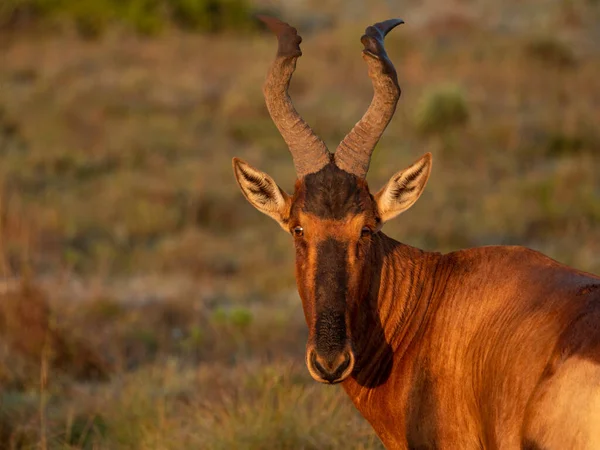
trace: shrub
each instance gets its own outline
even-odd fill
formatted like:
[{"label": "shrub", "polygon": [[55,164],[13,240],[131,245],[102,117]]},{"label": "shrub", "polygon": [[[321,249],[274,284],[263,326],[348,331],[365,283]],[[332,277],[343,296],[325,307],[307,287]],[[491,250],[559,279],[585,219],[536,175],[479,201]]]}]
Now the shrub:
[{"label": "shrub", "polygon": [[67,13],[74,22],[79,35],[86,39],[93,39],[102,35],[110,22],[116,14],[114,7],[109,0],[93,0],[95,1],[75,2],[68,6]]},{"label": "shrub", "polygon": [[459,87],[451,85],[433,87],[432,89],[425,92],[418,105],[416,115],[416,126],[419,132],[426,134],[444,131],[449,128],[466,124],[468,120],[469,116],[468,108],[464,93]]},{"label": "shrub", "polygon": [[546,154],[551,157],[573,156],[585,153],[596,154],[600,151],[600,137],[595,129],[591,125],[580,124],[576,130],[570,132],[560,131],[552,131],[547,138],[546,149]]},{"label": "shrub", "polygon": [[528,42],[525,47],[525,56],[539,62],[545,65],[562,68],[571,67],[576,64],[576,58],[572,49],[562,42],[553,37],[537,37]]},{"label": "shrub", "polygon": [[547,154],[550,156],[562,156],[576,154],[582,151],[586,145],[584,138],[582,136],[567,134],[556,132],[549,137],[547,147]]},{"label": "shrub", "polygon": [[41,23],[57,19],[61,19],[74,24],[81,36],[85,38],[95,38],[101,35],[111,22],[120,22],[140,34],[151,35],[158,33],[164,26],[170,23],[185,29],[202,32],[216,32],[228,29],[247,30],[254,28],[254,21],[251,17],[251,8],[248,0],[71,0],[10,0],[0,7],[0,28],[32,23]]},{"label": "shrub", "polygon": [[248,309],[241,307],[236,307],[229,309],[221,308],[217,308],[213,313],[213,319],[216,323],[226,325],[232,325],[238,328],[245,328],[251,324],[253,318],[252,313]]},{"label": "shrub", "polygon": [[124,21],[132,27],[137,33],[144,35],[154,35],[161,31],[164,26],[165,21],[163,16],[161,2],[160,0],[131,0],[122,2],[123,8],[121,15]]},{"label": "shrub", "polygon": [[172,20],[179,26],[186,29],[215,32],[221,31],[227,29],[247,29],[253,27],[250,18],[251,13],[249,3],[245,0],[168,0],[172,13]]}]

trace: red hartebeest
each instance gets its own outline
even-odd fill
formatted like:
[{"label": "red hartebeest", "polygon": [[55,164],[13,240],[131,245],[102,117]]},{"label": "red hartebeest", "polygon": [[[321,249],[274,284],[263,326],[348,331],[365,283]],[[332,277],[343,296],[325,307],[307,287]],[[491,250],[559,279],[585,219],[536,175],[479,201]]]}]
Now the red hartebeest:
[{"label": "red hartebeest", "polygon": [[522,247],[492,246],[442,254],[425,252],[393,240],[381,232],[382,224],[409,208],[422,193],[432,167],[429,153],[403,171],[396,173],[381,190],[372,196],[365,180],[372,151],[394,113],[400,93],[396,72],[383,47],[384,36],[402,20],[390,20],[368,27],[361,40],[375,95],[365,115],[343,140],[333,155],[293,108],[287,89],[300,52],[297,30],[274,18],[261,18],[278,37],[279,49],[264,86],[265,101],[271,116],[292,153],[298,177],[292,197],[286,193],[266,174],[235,158],[233,162],[235,176],[247,200],[293,235],[296,252],[296,280],[309,330],[306,361],[311,376],[319,382],[340,383],[388,449],[600,449],[600,278],[565,266],[537,252]]}]

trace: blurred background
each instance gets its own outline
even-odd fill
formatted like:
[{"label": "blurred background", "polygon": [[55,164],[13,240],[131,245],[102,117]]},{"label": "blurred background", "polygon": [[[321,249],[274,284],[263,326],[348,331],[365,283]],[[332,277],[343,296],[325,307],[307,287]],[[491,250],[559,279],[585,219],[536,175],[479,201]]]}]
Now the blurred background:
[{"label": "blurred background", "polygon": [[276,40],[253,19],[259,11],[283,18],[298,28],[305,41],[290,92],[299,111],[333,150],[367,108],[372,94],[359,40],[367,24],[397,16],[407,22],[389,35],[385,43],[404,91],[396,114],[374,155],[368,180],[373,190],[428,150],[434,154],[433,174],[419,203],[383,230],[403,243],[441,252],[488,244],[524,244],[581,270],[600,273],[600,4],[599,0],[457,1],[412,0],[363,2],[352,0],[0,0],[0,449],[284,449],[383,448],[369,427],[355,411],[340,388],[315,384],[304,367],[305,326],[294,282],[292,243],[276,223],[247,204],[234,181],[230,158],[238,156],[272,175],[283,188],[292,191],[295,176],[290,155],[265,109],[261,87],[276,50]]}]

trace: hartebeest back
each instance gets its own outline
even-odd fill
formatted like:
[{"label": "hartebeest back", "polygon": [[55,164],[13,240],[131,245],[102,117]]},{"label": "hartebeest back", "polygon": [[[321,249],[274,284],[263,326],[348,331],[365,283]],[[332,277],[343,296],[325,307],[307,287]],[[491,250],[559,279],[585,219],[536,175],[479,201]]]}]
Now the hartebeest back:
[{"label": "hartebeest back", "polygon": [[288,95],[288,86],[300,54],[300,38],[295,29],[275,18],[261,18],[278,37],[279,47],[264,88],[268,110],[292,153],[298,177],[293,195],[288,195],[266,174],[235,158],[233,162],[235,176],[248,202],[274,219],[293,236],[296,253],[296,280],[309,331],[305,362],[314,380],[327,383],[340,383],[388,449],[600,449],[600,278],[567,267],[537,252],[520,247],[482,247],[443,255],[421,251],[393,240],[381,232],[382,224],[409,208],[422,193],[431,171],[431,154],[427,154],[406,169],[394,175],[382,189],[372,196],[365,180],[371,153],[393,115],[400,93],[396,72],[384,49],[384,36],[403,21],[390,20],[368,27],[362,39],[363,54],[374,89],[374,98],[366,113],[332,154],[299,116]]}]

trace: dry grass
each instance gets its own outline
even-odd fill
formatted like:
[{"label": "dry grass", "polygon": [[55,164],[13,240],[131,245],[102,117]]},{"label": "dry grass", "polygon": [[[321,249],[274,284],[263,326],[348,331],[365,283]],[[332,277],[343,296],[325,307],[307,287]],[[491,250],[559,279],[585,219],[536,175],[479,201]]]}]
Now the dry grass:
[{"label": "dry grass", "polygon": [[[276,224],[252,209],[239,193],[231,172],[231,157],[239,156],[271,174],[283,188],[292,189],[294,176],[291,160],[265,109],[260,88],[276,48],[272,35],[203,35],[167,30],[156,38],[141,38],[120,28],[107,27],[105,35],[90,43],[68,31],[0,34],[0,270],[7,280],[0,301],[0,448],[33,448],[45,437],[49,448],[378,448],[378,442],[338,389],[312,384],[302,364],[306,331],[294,287],[292,245]],[[360,52],[359,34],[369,20],[400,15],[408,22],[388,37],[389,54],[397,67],[403,90],[399,108],[373,158],[368,182],[376,189],[395,172],[428,150],[434,153],[434,170],[426,192],[411,211],[387,226],[385,232],[409,244],[440,251],[485,244],[519,244],[533,247],[577,268],[600,274],[600,88],[597,37],[600,10],[592,1],[536,2],[515,6],[480,0],[444,8],[433,2],[405,2],[406,11],[393,11],[381,1],[367,11],[355,2],[311,2],[281,11],[303,31],[303,54],[291,87],[295,103],[308,122],[333,147],[363,114],[372,93]],[[418,107],[437,86],[460,86],[461,120],[445,119],[420,133]],[[28,291],[12,284],[10,276],[34,279]],[[270,2],[256,2],[256,8],[272,7]]]},{"label": "dry grass", "polygon": [[[4,380],[0,400],[0,448],[27,448],[45,440],[49,448],[163,449],[198,448],[278,448],[287,449],[380,448],[376,438],[339,388],[325,388],[312,382],[300,357],[306,336],[302,319],[290,306],[273,311],[264,307],[198,310],[198,305],[186,300],[138,305],[126,305],[107,298],[81,302],[75,309],[72,301],[58,300],[48,303],[40,292],[29,287],[9,293],[2,300],[2,318],[15,318],[25,308],[33,313],[25,320],[5,320],[1,336],[9,354],[1,362],[2,371],[12,375],[11,384]],[[50,345],[51,354],[43,354],[49,335],[85,345],[89,351],[67,361],[59,357],[64,346]],[[78,370],[94,351],[113,361],[102,380]],[[48,316],[62,317],[54,332],[48,330]],[[26,360],[30,366],[19,364],[20,359]],[[63,330],[76,330],[76,336]]]},{"label": "dry grass", "polygon": [[103,359],[99,351],[88,346],[83,339],[79,339],[69,328],[57,323],[46,296],[36,288],[25,283],[18,291],[6,293],[0,297],[0,388],[6,390],[16,389],[27,390],[39,385],[39,373],[47,364],[58,374],[71,377],[78,380],[99,380],[107,378],[110,367]]}]

